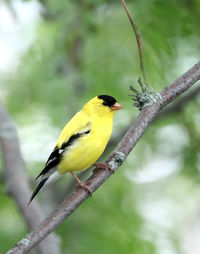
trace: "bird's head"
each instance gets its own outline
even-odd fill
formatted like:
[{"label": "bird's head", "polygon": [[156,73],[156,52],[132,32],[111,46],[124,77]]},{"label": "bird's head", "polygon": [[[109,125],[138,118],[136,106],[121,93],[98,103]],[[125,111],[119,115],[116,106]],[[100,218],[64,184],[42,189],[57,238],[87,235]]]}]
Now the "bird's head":
[{"label": "bird's head", "polygon": [[116,99],[111,96],[107,95],[101,95],[97,96],[92,99],[86,104],[85,105],[83,109],[89,113],[92,114],[96,114],[100,116],[113,116],[115,111],[122,109],[122,107],[116,100]]}]

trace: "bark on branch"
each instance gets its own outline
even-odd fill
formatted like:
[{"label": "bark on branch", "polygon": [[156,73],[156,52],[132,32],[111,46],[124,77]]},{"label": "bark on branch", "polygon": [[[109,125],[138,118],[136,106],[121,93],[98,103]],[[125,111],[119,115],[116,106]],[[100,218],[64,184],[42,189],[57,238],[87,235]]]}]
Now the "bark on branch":
[{"label": "bark on branch", "polygon": [[[106,162],[110,164],[110,165],[114,171],[120,166],[132,150],[151,122],[163,108],[177,97],[188,89],[200,79],[200,61],[197,64],[171,84],[160,92],[161,96],[161,99],[152,105],[147,107],[144,107],[133,124],[129,129],[118,145],[116,149],[112,152]],[[89,196],[87,192],[81,189],[78,189],[67,199],[62,202],[57,209],[53,212],[42,222],[36,227],[11,249],[8,253],[11,254],[20,254],[27,253],[31,248],[37,244],[49,234],[55,230],[59,226],[63,223],[63,221],[73,213]],[[94,170],[93,174],[86,182],[91,190],[93,192],[104,183],[111,174],[110,172],[103,170]]]},{"label": "bark on branch", "polygon": [[[2,150],[4,165],[5,170],[3,179],[7,193],[11,195],[15,201],[20,211],[24,218],[27,225],[30,230],[34,228],[38,223],[40,221],[44,218],[44,214],[41,208],[36,201],[30,209],[27,208],[27,200],[31,194],[31,190],[27,176],[25,172],[25,168],[20,149],[20,147],[16,129],[12,121],[5,110],[1,104],[0,106],[0,143]],[[55,235],[51,235],[43,242],[37,246],[37,254],[60,254],[59,245],[59,241]]]}]

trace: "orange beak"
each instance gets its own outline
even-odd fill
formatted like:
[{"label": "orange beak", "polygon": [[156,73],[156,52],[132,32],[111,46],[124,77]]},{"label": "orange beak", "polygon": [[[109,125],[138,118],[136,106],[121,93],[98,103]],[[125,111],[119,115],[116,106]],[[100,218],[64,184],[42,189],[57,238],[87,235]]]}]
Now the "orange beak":
[{"label": "orange beak", "polygon": [[124,108],[117,102],[115,102],[113,106],[111,108],[112,112],[113,111],[119,110]]}]

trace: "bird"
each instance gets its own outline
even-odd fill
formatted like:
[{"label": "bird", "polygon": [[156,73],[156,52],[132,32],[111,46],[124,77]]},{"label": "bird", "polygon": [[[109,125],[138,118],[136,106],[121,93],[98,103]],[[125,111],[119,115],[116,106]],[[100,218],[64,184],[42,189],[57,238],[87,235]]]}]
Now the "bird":
[{"label": "bird", "polygon": [[40,180],[32,195],[28,204],[29,205],[41,189],[43,187],[53,182],[58,179],[63,175],[68,172],[73,176],[80,186],[91,194],[91,191],[88,186],[79,179],[75,172],[84,171],[93,165],[97,167],[106,168],[110,167],[104,163],[95,163],[104,151],[112,133],[114,113],[118,110],[122,109],[122,107],[115,98],[109,95],[99,95],[88,101],[79,112],[75,114],[69,122],[64,127],[59,136],[55,146],[46,163],[41,173],[37,176],[35,180],[41,179]]}]

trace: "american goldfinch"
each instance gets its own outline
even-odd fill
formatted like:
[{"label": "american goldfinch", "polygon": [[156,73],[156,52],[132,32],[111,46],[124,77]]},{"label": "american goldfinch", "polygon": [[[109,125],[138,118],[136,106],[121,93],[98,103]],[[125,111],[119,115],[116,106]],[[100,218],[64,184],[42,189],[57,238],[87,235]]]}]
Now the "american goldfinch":
[{"label": "american goldfinch", "polygon": [[[96,161],[104,151],[107,144],[110,138],[113,126],[113,119],[115,111],[123,108],[112,96],[106,95],[100,95],[95,97],[85,104],[81,110],[68,122],[62,131],[53,150],[48,159],[43,170],[36,179],[41,178],[39,183],[32,195],[29,204],[38,193],[42,187],[61,177],[64,173],[70,172],[82,188],[83,188],[89,192],[91,192],[88,186],[80,181],[78,177],[73,173],[76,171],[84,171],[96,162]],[[97,167],[98,163],[96,163]]]}]

